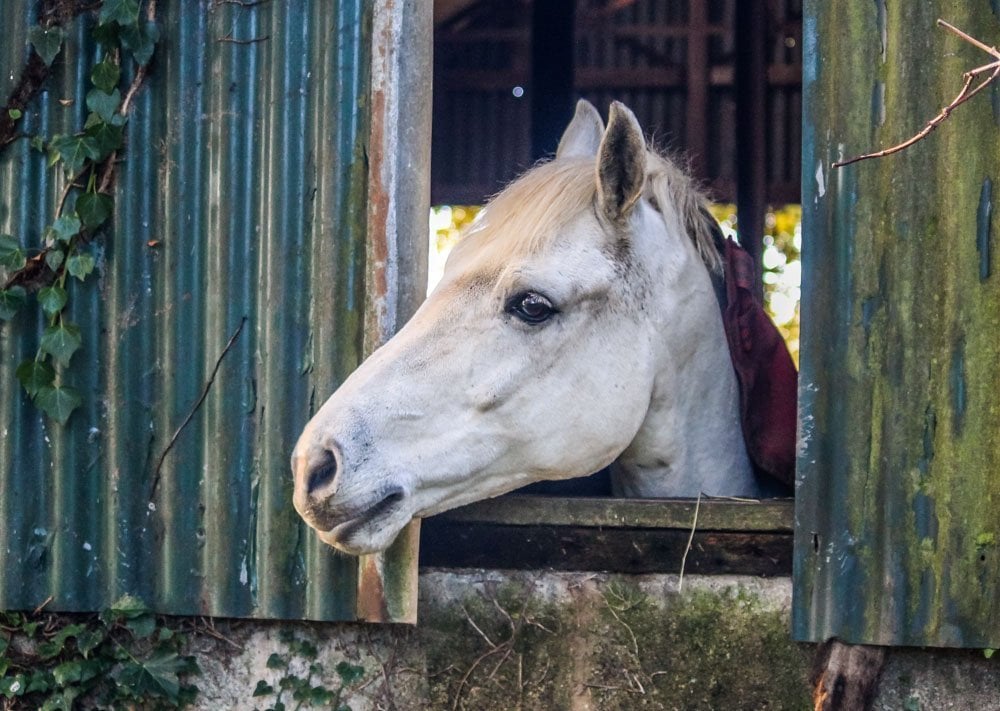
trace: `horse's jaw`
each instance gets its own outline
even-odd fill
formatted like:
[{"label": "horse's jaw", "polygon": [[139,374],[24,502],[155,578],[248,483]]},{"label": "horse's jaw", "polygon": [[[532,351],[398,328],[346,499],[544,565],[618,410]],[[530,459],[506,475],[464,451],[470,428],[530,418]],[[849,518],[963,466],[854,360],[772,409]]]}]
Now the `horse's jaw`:
[{"label": "horse's jaw", "polygon": [[649,408],[636,436],[612,467],[612,483],[615,495],[635,498],[696,497],[700,495],[758,497],[760,493],[746,450],[740,421],[738,388],[717,303],[706,274],[691,274],[684,311],[657,329],[665,335],[665,345],[660,355]]}]

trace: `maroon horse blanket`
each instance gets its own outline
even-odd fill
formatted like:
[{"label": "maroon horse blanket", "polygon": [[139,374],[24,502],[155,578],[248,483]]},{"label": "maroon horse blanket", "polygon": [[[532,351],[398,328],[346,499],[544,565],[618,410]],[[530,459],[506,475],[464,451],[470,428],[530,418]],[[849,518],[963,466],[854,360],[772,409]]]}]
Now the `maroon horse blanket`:
[{"label": "maroon horse blanket", "polygon": [[725,299],[719,301],[733,365],[739,384],[742,428],[749,456],[759,478],[775,480],[789,487],[794,485],[796,437],[797,372],[781,334],[754,295],[755,273],[752,257],[732,239],[724,239]]}]

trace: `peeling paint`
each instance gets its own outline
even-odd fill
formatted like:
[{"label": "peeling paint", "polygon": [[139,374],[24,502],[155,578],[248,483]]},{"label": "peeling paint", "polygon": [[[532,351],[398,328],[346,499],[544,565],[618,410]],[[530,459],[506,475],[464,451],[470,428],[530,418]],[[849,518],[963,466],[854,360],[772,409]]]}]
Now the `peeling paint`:
[{"label": "peeling paint", "polygon": [[885,96],[885,82],[876,82],[873,87],[872,92],[872,127],[879,128],[883,126],[886,119]]},{"label": "peeling paint", "polygon": [[979,256],[979,281],[985,281],[989,278],[991,271],[992,205],[992,180],[988,177],[983,180],[977,212],[976,245]]},{"label": "peeling paint", "polygon": [[887,11],[886,4],[886,0],[874,0],[876,11],[876,27],[880,40],[880,55],[881,63],[885,63],[887,59],[888,43]]},{"label": "peeling paint", "polygon": [[966,378],[965,355],[965,338],[961,338],[955,343],[952,353],[949,375],[949,383],[951,391],[952,409],[952,429],[955,436],[960,436],[963,428],[967,406],[968,391]]}]

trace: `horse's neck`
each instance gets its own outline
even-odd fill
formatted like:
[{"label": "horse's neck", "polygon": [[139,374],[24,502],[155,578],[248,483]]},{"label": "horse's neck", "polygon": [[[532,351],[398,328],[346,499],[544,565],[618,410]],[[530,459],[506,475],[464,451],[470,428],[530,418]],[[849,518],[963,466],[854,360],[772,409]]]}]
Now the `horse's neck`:
[{"label": "horse's neck", "polygon": [[732,365],[718,305],[706,278],[694,285],[679,316],[660,331],[664,340],[658,373],[647,416],[636,437],[614,465],[616,494],[641,497],[697,496],[701,493],[712,495],[757,496],[759,492],[746,451],[740,423],[738,386]]}]

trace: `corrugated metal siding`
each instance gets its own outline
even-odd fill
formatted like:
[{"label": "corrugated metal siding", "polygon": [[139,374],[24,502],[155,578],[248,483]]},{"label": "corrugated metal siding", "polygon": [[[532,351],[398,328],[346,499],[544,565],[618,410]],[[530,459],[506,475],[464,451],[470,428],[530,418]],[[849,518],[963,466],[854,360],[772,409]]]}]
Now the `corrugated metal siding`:
[{"label": "corrugated metal siding", "polygon": [[[13,375],[18,361],[34,354],[42,324],[31,312],[0,327],[0,571],[0,608],[31,608],[53,595],[49,610],[98,610],[126,591],[138,595],[161,613],[354,620],[357,611],[358,560],[336,554],[305,529],[291,505],[290,450],[311,413],[363,357],[366,345],[365,314],[383,296],[368,284],[367,142],[371,128],[369,82],[372,53],[372,2],[332,2],[236,4],[159,3],[161,38],[147,84],[137,97],[116,190],[114,228],[98,245],[100,278],[71,288],[70,318],[84,328],[84,349],[75,356],[66,379],[85,393],[85,402],[64,428],[49,422],[27,402]],[[62,187],[23,140],[0,155],[0,229],[37,244]],[[87,32],[77,21],[45,93],[25,119],[25,129],[45,135],[82,127],[87,78],[80,58],[95,52]],[[24,64],[26,35],[34,2],[16,0],[0,14],[2,81]],[[157,470],[157,464],[173,434],[191,412],[231,337],[210,392]],[[62,109],[56,98],[74,98],[75,104]]]},{"label": "corrugated metal siding", "polygon": [[833,636],[857,643],[1000,648],[1000,394],[996,372],[1000,327],[1000,284],[993,242],[1000,231],[994,204],[1000,171],[997,106],[986,92],[960,108],[930,136],[900,155],[832,170],[830,161],[892,145],[914,134],[961,89],[963,72],[988,62],[988,56],[934,25],[939,16],[991,44],[1000,34],[996,5],[939,0],[919,3],[836,3],[808,0],[805,13],[802,367],[800,382],[801,449],[796,518],[794,632],[796,639],[818,641]]}]

